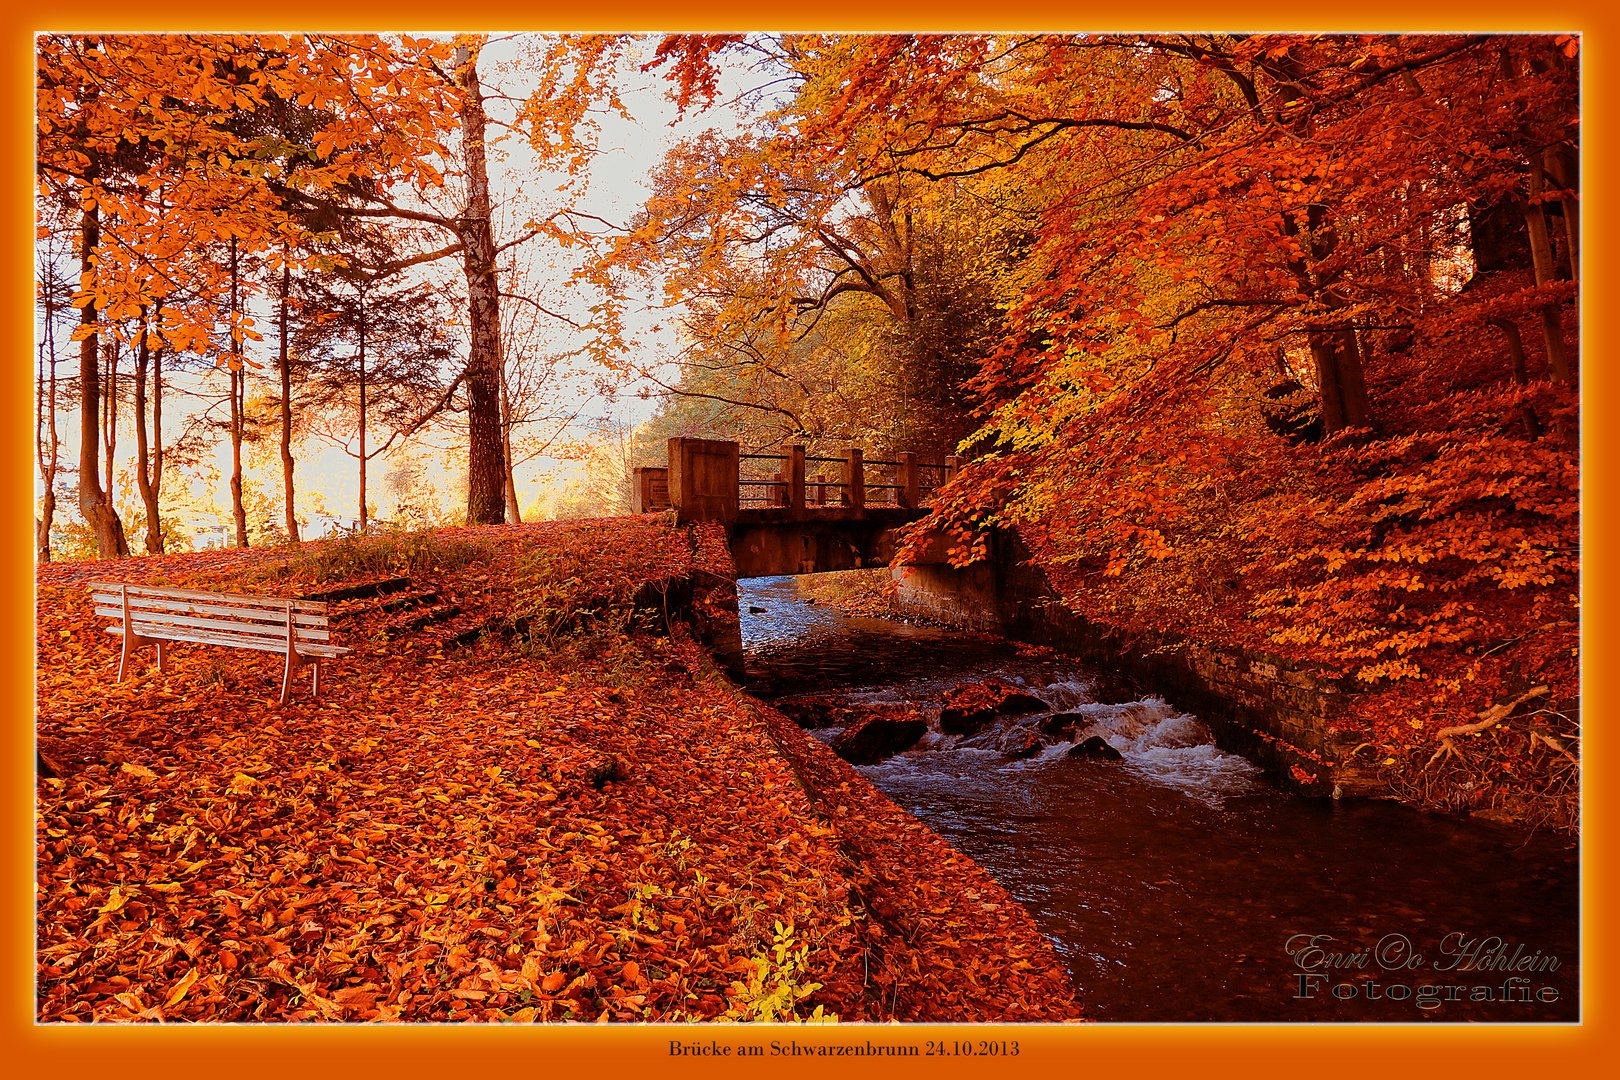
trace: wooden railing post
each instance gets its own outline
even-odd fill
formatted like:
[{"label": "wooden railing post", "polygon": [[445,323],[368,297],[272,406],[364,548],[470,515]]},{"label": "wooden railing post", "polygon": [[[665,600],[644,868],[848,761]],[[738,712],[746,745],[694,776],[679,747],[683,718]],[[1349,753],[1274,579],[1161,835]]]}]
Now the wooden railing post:
[{"label": "wooden railing post", "polygon": [[650,513],[668,509],[670,504],[667,482],[668,467],[635,467],[632,471],[632,514]]},{"label": "wooden railing post", "polygon": [[852,447],[847,450],[846,460],[843,467],[845,490],[845,499],[848,505],[858,509],[865,507],[864,461],[862,448]]},{"label": "wooden railing post", "polygon": [[896,494],[899,505],[904,508],[913,509],[918,507],[920,499],[920,478],[917,466],[917,455],[913,452],[902,452],[897,455],[898,465],[897,485],[899,489]]},{"label": "wooden railing post", "polygon": [[950,455],[946,457],[945,480],[948,481],[954,478],[958,472],[963,459],[958,455]]},{"label": "wooden railing post", "polygon": [[806,451],[804,445],[785,445],[782,449],[786,459],[783,468],[784,476],[787,482],[787,505],[796,510],[804,510],[806,503],[805,481],[806,473]]},{"label": "wooden railing post", "polygon": [[734,442],[676,437],[668,441],[668,486],[670,502],[680,522],[699,520],[717,520],[730,523],[736,519],[739,500],[739,445]]}]

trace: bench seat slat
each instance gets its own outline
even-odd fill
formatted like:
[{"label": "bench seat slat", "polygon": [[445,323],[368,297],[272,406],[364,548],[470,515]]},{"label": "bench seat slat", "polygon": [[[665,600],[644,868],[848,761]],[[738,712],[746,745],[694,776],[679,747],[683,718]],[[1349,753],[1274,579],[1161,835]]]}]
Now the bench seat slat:
[{"label": "bench seat slat", "polygon": [[[232,606],[171,599],[160,599],[138,596],[132,591],[130,598],[131,610],[154,611],[171,611],[179,614],[222,615],[259,621],[278,621],[284,625],[286,618],[285,602],[278,606],[262,605],[252,607],[244,606]],[[300,612],[294,609],[294,623],[301,626],[328,626],[329,621],[326,615]],[[95,592],[91,598],[96,604],[117,606],[121,611],[122,597],[115,593]]]},{"label": "bench seat slat", "polygon": [[[271,648],[283,652],[287,651],[285,637],[249,633],[179,626],[165,623],[144,622],[137,619],[133,622],[132,630],[136,636],[148,639],[180,640],[187,637],[206,638],[212,643],[250,648]],[[122,634],[122,623],[107,628],[107,633]]]},{"label": "bench seat slat", "polygon": [[[221,645],[277,653],[286,653],[285,638],[275,639],[145,623],[136,620],[132,628],[135,634],[141,637],[193,643]],[[347,648],[327,644],[298,642],[297,650],[300,654],[327,657],[334,657],[347,652]],[[107,633],[121,636],[123,631],[121,625],[104,628]]]},{"label": "bench seat slat", "polygon": [[[288,600],[271,597],[187,590],[167,587],[140,585],[128,585],[130,597],[140,595],[209,601],[226,601],[251,605],[273,605],[283,610],[288,602],[292,602],[295,612],[324,613],[328,605],[320,601]],[[106,581],[89,582],[90,588],[119,595],[125,583]]]},{"label": "bench seat slat", "polygon": [[[131,619],[137,624],[191,627],[260,636],[272,637],[285,643],[285,612],[279,625],[272,621],[237,621],[186,616],[168,612],[148,612],[137,608],[131,603]],[[330,631],[294,626],[297,641],[324,641],[330,638]],[[96,614],[122,621],[122,607],[96,607]]]}]

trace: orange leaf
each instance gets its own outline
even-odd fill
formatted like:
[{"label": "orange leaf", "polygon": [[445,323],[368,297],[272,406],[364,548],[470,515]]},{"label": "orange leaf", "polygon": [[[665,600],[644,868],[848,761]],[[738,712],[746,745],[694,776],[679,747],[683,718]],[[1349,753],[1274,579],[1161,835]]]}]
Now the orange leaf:
[{"label": "orange leaf", "polygon": [[165,1000],[164,1007],[169,1008],[179,1003],[198,980],[200,973],[199,969],[194,967],[184,976],[178,982]]}]

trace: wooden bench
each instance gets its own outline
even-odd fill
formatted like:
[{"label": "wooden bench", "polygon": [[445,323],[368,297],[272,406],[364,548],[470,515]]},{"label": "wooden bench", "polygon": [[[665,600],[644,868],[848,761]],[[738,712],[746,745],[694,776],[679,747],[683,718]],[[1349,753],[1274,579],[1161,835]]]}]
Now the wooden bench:
[{"label": "wooden bench", "polygon": [[123,637],[117,682],[123,681],[133,647],[150,643],[156,646],[160,671],[168,671],[165,642],[186,642],[280,653],[286,658],[280,701],[286,703],[293,679],[304,666],[312,667],[312,694],[318,698],[321,663],[350,650],[331,644],[325,604],[320,602],[216,593],[104,581],[89,583],[96,614],[117,620],[105,631]]}]

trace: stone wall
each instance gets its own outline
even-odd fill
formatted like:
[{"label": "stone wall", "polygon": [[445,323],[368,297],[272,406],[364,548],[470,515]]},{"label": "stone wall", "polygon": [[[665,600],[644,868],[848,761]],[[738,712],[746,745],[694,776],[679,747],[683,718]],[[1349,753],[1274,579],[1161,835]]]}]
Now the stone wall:
[{"label": "stone wall", "polygon": [[1047,645],[1084,661],[1100,675],[1102,692],[1123,701],[1152,692],[1208,723],[1222,747],[1255,760],[1281,782],[1305,794],[1339,797],[1374,797],[1386,794],[1370,753],[1351,734],[1334,730],[1354,714],[1357,691],[1355,684],[1317,667],[1291,663],[1275,655],[1221,647],[1159,632],[1127,636],[1086,619],[1063,602],[1013,534],[997,535],[988,558],[968,567],[922,566],[896,570],[899,609],[965,628],[995,632],[1016,640]]}]

